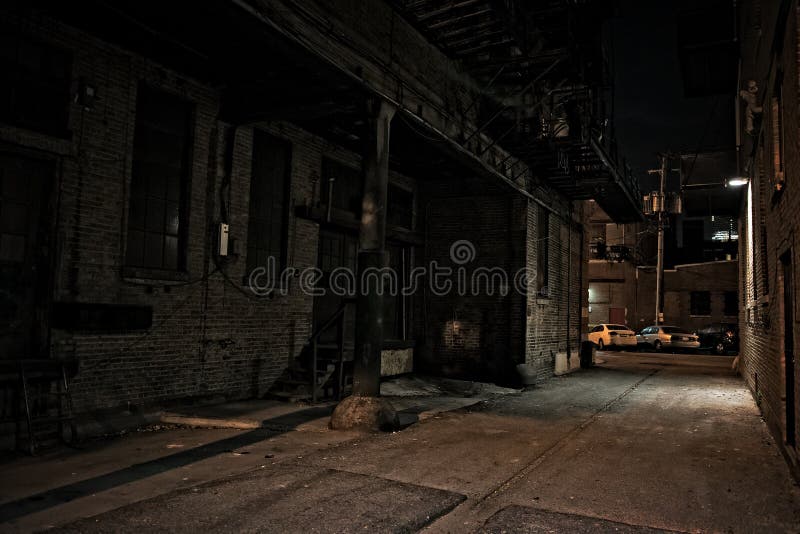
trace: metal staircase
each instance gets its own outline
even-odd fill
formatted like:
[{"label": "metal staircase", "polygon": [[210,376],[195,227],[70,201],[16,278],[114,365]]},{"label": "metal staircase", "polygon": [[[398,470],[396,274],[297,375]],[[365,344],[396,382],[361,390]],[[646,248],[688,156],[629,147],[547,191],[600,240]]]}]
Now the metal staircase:
[{"label": "metal staircase", "polygon": [[[315,403],[322,399],[333,399],[340,400],[352,386],[352,347],[347,346],[344,333],[346,311],[353,301],[348,300],[342,302],[338,309],[314,331],[307,341],[300,354],[276,381],[266,396],[289,401],[307,400]],[[320,336],[335,328],[336,330],[336,343],[320,343]]]}]

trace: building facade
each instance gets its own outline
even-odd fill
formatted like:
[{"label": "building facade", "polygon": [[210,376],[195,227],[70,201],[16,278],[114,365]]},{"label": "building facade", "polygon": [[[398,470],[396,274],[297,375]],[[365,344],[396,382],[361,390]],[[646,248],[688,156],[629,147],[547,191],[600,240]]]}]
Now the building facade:
[{"label": "building facade", "polygon": [[[407,8],[403,2],[285,2],[269,0],[164,6],[145,2],[117,10],[96,3],[11,5],[0,11],[4,71],[12,73],[0,110],[2,313],[6,329],[1,339],[2,359],[51,358],[76,361],[71,391],[76,412],[141,408],[189,399],[261,397],[308,348],[309,340],[348,299],[331,291],[337,269],[356,269],[359,222],[366,207],[363,175],[366,155],[372,148],[376,108],[391,110],[383,116],[391,131],[385,250],[401,284],[433,261],[452,270],[456,290],[437,292],[425,273],[421,290],[384,297],[384,353],[401,361],[397,368],[500,381],[513,381],[515,365],[528,363],[540,377],[552,375],[556,353],[577,353],[585,318],[587,277],[581,264],[588,253],[582,201],[596,186],[581,187],[582,180],[606,180],[608,195],[597,197],[619,221],[639,218],[635,187],[598,140],[601,112],[571,93],[554,93],[548,76],[578,75],[531,59],[515,66],[537,81],[521,85],[516,75],[496,80],[499,90],[489,96],[478,88],[485,80],[486,62],[504,61],[492,43],[460,43],[470,29],[455,12],[443,23],[463,38],[433,45],[439,26],[423,15],[434,6]],[[480,287],[475,291],[458,291],[459,267]],[[574,79],[583,99],[594,90],[588,79]],[[514,272],[525,271],[524,291],[514,291]],[[347,311],[343,336],[352,340],[354,319]],[[570,159],[571,151],[588,147],[595,156]],[[272,284],[266,291],[252,277],[261,271]],[[185,9],[193,11],[191,28],[180,24]],[[498,268],[508,275],[494,280],[491,268]],[[488,271],[483,278],[471,276],[481,266]]]},{"label": "building facade", "polygon": [[647,261],[640,253],[646,248],[643,244],[643,225],[637,223],[625,224],[617,224],[594,202],[590,201],[587,205],[590,248],[588,271],[589,282],[588,293],[588,307],[589,325],[608,323],[628,324],[633,318],[636,299],[636,266]]},{"label": "building facade", "polygon": [[[735,259],[719,261],[680,265],[664,270],[663,306],[662,311],[664,324],[673,325],[695,332],[712,323],[738,323],[738,263]],[[636,330],[655,324],[655,267],[638,267],[636,275],[634,315],[630,325]]]},{"label": "building facade", "polygon": [[800,82],[798,78],[800,13],[797,1],[764,2],[748,1],[739,5],[741,53],[740,70],[740,105],[738,109],[738,129],[743,171],[750,180],[741,205],[740,229],[740,279],[741,371],[762,411],[765,420],[794,468],[798,468],[798,433],[800,426],[800,370],[796,364],[798,265],[796,236],[800,221],[798,214],[800,203],[798,172],[800,161],[798,138]]}]

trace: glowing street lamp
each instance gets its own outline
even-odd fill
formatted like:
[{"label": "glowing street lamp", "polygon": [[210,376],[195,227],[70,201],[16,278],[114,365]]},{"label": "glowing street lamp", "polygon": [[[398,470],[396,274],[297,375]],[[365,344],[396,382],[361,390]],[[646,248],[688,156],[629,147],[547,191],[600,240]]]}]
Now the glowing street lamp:
[{"label": "glowing street lamp", "polygon": [[738,187],[746,185],[749,183],[749,178],[745,177],[735,177],[728,179],[725,183],[726,187]]}]

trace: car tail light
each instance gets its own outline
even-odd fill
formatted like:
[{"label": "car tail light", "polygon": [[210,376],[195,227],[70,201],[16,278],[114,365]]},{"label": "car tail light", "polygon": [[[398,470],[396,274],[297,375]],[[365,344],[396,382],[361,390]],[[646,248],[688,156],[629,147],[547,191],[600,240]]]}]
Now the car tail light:
[{"label": "car tail light", "polygon": [[612,331],[611,333],[610,331],[610,336],[614,336],[618,335],[618,332],[614,331]]}]

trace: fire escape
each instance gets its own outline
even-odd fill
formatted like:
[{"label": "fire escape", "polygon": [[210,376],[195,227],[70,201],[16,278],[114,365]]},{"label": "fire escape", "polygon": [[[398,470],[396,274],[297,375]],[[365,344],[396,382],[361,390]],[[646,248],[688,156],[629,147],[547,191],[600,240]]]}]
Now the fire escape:
[{"label": "fire escape", "polygon": [[533,169],[536,178],[573,200],[594,199],[616,223],[633,222],[642,218],[638,185],[624,161],[619,157],[609,113],[612,78],[601,32],[602,21],[611,14],[610,2],[602,0],[552,0],[534,3],[520,0],[393,0],[392,4],[409,22],[475,79],[482,90],[475,104],[479,128],[460,142],[465,146],[483,132]]}]

